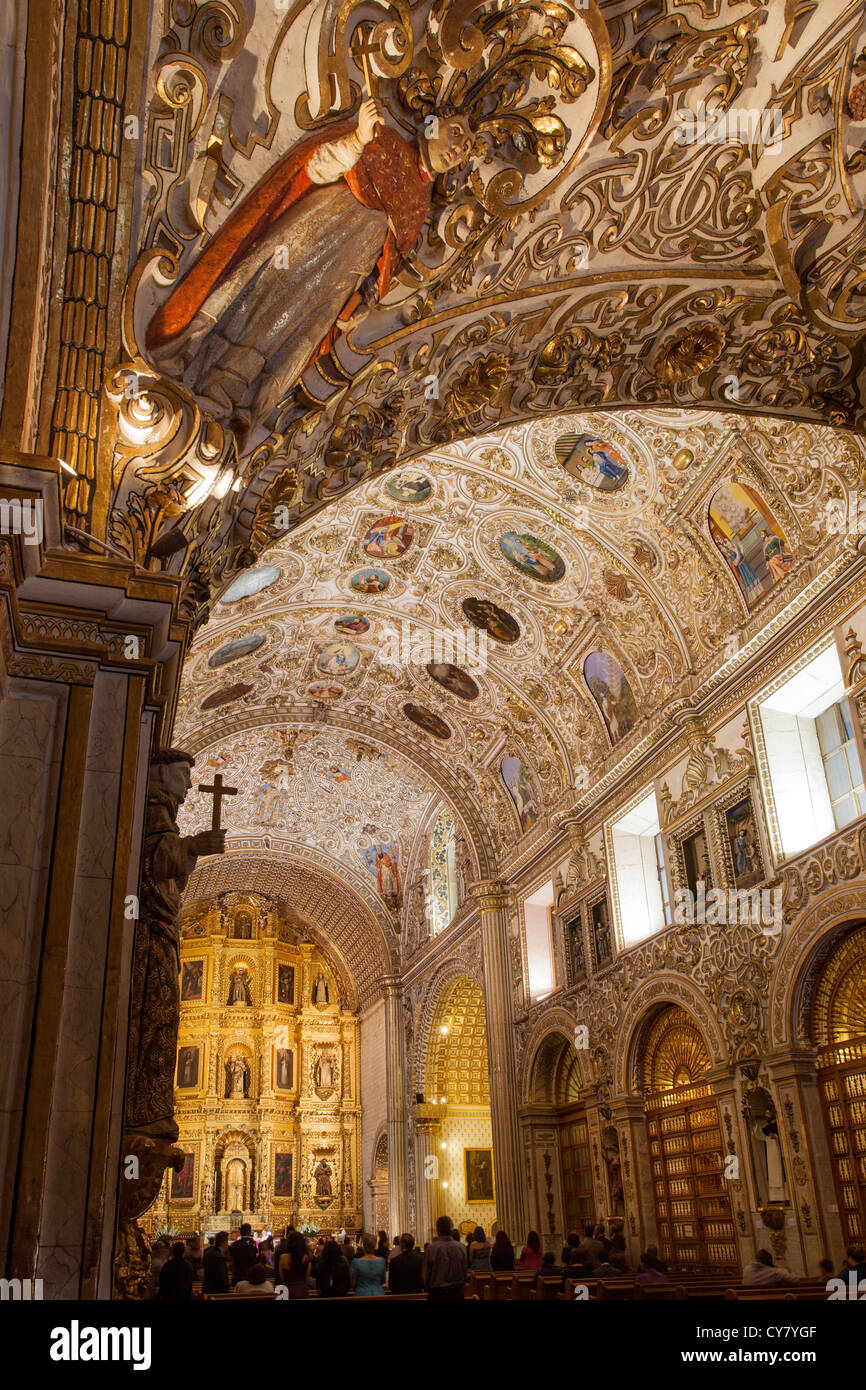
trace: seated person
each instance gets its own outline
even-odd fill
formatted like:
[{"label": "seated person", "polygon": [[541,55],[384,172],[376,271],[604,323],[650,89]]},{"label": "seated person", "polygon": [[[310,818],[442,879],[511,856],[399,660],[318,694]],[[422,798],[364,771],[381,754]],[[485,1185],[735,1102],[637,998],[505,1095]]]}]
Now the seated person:
[{"label": "seated person", "polygon": [[275,1290],[274,1284],[265,1265],[259,1263],[255,1263],[247,1269],[246,1277],[236,1283],[233,1292],[237,1294],[257,1294],[274,1296]]},{"label": "seated person", "polygon": [[536,1285],[539,1279],[558,1276],[561,1280],[565,1272],[562,1266],[556,1263],[554,1252],[549,1251],[544,1254],[542,1263],[536,1274]]},{"label": "seated person", "polygon": [[667,1274],[659,1268],[659,1262],[647,1250],[640,1255],[639,1270],[635,1277],[635,1283],[643,1285],[660,1284],[665,1284],[669,1283]]},{"label": "seated person", "polygon": [[774,1266],[773,1256],[767,1249],[761,1249],[756,1252],[755,1260],[743,1269],[743,1286],[795,1285],[799,1283],[799,1278],[788,1271]]}]

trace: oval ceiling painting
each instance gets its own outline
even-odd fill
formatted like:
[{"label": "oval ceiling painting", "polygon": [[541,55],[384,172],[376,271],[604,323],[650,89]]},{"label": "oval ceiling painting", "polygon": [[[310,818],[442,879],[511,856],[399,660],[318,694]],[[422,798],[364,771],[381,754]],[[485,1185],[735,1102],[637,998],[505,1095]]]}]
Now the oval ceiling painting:
[{"label": "oval ceiling painting", "polygon": [[430,677],[449,691],[460,698],[467,701],[473,701],[479,697],[479,687],[468,673],[452,663],[431,661],[426,666],[426,670]]},{"label": "oval ceiling painting", "polygon": [[502,554],[522,573],[543,583],[556,583],[565,575],[565,562],[556,550],[546,542],[528,533],[517,533],[509,531],[503,534],[499,543]]},{"label": "oval ceiling painting", "polygon": [[311,697],[317,700],[324,701],[333,701],[342,698],[345,692],[342,686],[325,681],[312,682],[308,687],[308,692]]},{"label": "oval ceiling painting", "polygon": [[335,619],[334,626],[337,631],[346,635],[360,635],[369,630],[370,624],[368,619],[357,613],[347,613]]},{"label": "oval ceiling painting", "polygon": [[405,717],[429,734],[438,739],[445,740],[451,738],[451,730],[445,721],[428,709],[408,701],[402,707],[402,711]]},{"label": "oval ceiling painting", "polygon": [[413,542],[415,532],[413,524],[395,515],[378,519],[366,532],[363,542],[366,553],[375,558],[397,558],[403,555]]},{"label": "oval ceiling painting", "polygon": [[638,716],[637,704],[630,684],[620,665],[609,653],[599,650],[589,654],[584,663],[584,674],[587,684],[599,707],[613,745],[633,729]]},{"label": "oval ceiling painting", "polygon": [[217,690],[203,700],[199,708],[204,711],[217,708],[233,702],[241,698],[254,689],[251,684],[236,683],[230,686]]},{"label": "oval ceiling painting", "polygon": [[554,445],[555,455],[567,473],[577,480],[602,491],[614,491],[624,485],[629,475],[628,464],[616,448],[607,441],[588,434],[567,433],[558,437]]},{"label": "oval ceiling painting", "polygon": [[259,648],[266,641],[263,634],[250,634],[243,637],[236,638],[219,647],[211,656],[208,661],[208,667],[215,668],[222,666],[249,654]]},{"label": "oval ceiling painting", "polygon": [[462,610],[467,619],[477,628],[486,631],[489,636],[498,642],[505,644],[512,644],[519,640],[521,633],[520,627],[516,619],[506,611],[489,600],[478,597],[469,597],[462,602]]},{"label": "oval ceiling painting", "polygon": [[420,503],[429,499],[432,491],[432,481],[419,471],[407,468],[397,473],[394,478],[389,481],[386,491],[391,498],[399,502]]},{"label": "oval ceiling painting", "polygon": [[350,586],[357,592],[368,594],[377,594],[383,592],[388,586],[390,582],[390,577],[387,572],[376,568],[368,568],[357,572],[350,578]]},{"label": "oval ceiling painting", "polygon": [[221,597],[220,602],[227,603],[237,602],[244,598],[257,594],[274,583],[282,571],[278,567],[270,566],[263,566],[248,570],[236,578]]},{"label": "oval ceiling painting", "polygon": [[346,641],[338,641],[327,644],[320,652],[316,661],[316,669],[323,674],[334,676],[345,676],[352,673],[357,668],[360,658],[360,653],[358,649],[353,643]]}]

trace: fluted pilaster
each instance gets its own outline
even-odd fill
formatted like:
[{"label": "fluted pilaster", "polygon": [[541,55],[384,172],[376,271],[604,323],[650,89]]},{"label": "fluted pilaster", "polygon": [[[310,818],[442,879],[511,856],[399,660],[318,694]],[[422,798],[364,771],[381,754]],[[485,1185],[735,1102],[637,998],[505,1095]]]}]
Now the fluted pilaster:
[{"label": "fluted pilaster", "polygon": [[415,1154],[417,1209],[417,1230],[414,1234],[417,1242],[422,1243],[430,1240],[435,1234],[435,1224],[439,1215],[443,1214],[440,1209],[439,1148],[441,1129],[441,1116],[436,1107],[429,1104],[416,1104],[414,1108],[415,1126]]},{"label": "fluted pilaster", "polygon": [[525,1179],[518,1111],[517,1081],[514,1050],[513,1007],[513,990],[507,909],[510,893],[508,886],[499,880],[485,880],[471,885],[472,895],[479,906],[484,970],[484,992],[489,1070],[490,1100],[494,1158],[497,1220],[513,1239],[523,1240],[527,1227]]},{"label": "fluted pilaster", "polygon": [[407,1227],[407,1198],[406,1099],[404,1083],[404,1056],[402,1014],[402,987],[399,975],[387,975],[380,982],[383,990],[385,1009],[385,1032],[387,1095],[388,1170],[389,1182],[389,1224],[391,1236],[395,1238]]}]

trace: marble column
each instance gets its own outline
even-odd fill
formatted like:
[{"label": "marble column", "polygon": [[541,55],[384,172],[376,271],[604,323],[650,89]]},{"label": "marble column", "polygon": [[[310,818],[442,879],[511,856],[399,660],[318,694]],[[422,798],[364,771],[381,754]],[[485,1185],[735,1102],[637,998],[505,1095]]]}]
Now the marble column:
[{"label": "marble column", "polygon": [[425,1243],[435,1235],[435,1223],[440,1214],[439,1147],[441,1128],[441,1115],[438,1108],[427,1103],[414,1105],[415,1131],[415,1154],[417,1213],[417,1229],[414,1233],[417,1243]]},{"label": "marble column", "polygon": [[513,1240],[524,1240],[527,1229],[526,1181],[518,1113],[517,1079],[514,1050],[513,990],[507,909],[510,891],[501,881],[487,880],[470,885],[480,911],[492,1134],[493,1140],[497,1221]]},{"label": "marble column", "polygon": [[406,1108],[402,1020],[402,988],[399,975],[387,975],[380,982],[384,992],[388,1157],[389,1201],[389,1234],[395,1239],[407,1226],[406,1193],[407,1161],[405,1116]]}]

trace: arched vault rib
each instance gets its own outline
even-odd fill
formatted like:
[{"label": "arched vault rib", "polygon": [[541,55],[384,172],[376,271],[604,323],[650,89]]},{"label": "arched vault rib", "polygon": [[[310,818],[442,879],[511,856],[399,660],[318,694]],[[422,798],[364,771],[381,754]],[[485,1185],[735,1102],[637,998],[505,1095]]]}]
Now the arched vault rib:
[{"label": "arched vault rib", "polygon": [[185,901],[216,897],[221,892],[259,892],[284,901],[303,918],[316,942],[337,959],[345,976],[352,1007],[364,1009],[381,997],[379,979],[397,969],[396,952],[382,925],[356,892],[324,869],[304,862],[301,857],[271,848],[265,852],[229,851],[226,855],[204,861],[193,871],[185,895]]}]

